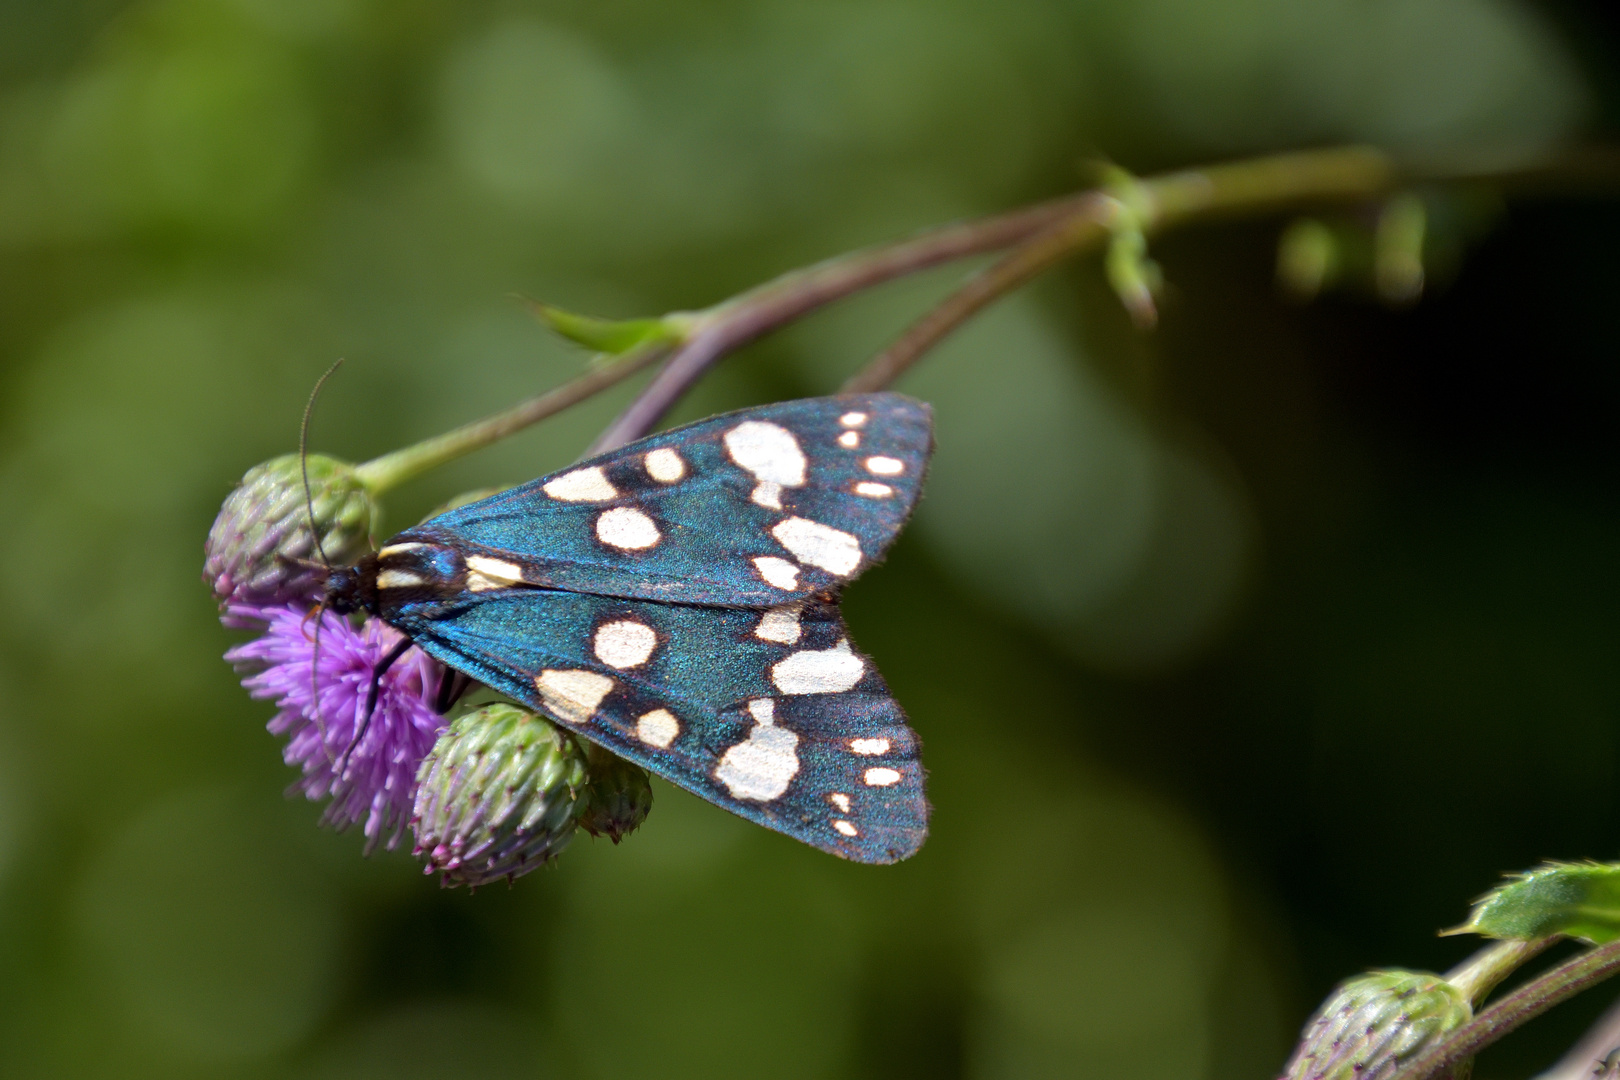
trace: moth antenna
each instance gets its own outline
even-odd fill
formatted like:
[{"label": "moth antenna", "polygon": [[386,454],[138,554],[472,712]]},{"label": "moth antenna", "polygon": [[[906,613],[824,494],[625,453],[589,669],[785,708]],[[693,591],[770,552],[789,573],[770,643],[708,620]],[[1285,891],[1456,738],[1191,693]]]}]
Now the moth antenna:
[{"label": "moth antenna", "polygon": [[299,456],[302,479],[306,501],[306,514],[320,562],[328,570],[332,569],[325,553],[313,513],[313,500],[307,465],[307,450],[308,434],[314,406],[323,386],[342,364],[343,359],[339,358],[318,379],[306,404],[300,428]]}]

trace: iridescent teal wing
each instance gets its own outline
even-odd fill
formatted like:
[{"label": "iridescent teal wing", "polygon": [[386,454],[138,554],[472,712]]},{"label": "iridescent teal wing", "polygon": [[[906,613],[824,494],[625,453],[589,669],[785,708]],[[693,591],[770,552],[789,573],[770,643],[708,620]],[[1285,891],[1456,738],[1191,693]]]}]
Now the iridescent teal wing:
[{"label": "iridescent teal wing", "polygon": [[919,495],[932,445],[929,406],[902,395],[876,392],[791,401],[719,416],[655,436],[432,519],[389,541],[446,544],[485,562],[492,585],[519,580],[530,585],[598,595],[757,609],[833,591],[877,561],[908,518]]},{"label": "iridescent teal wing", "polygon": [[855,651],[835,606],[814,599],[758,610],[691,606],[515,586],[471,592],[451,603],[406,604],[388,614],[391,621],[439,660],[546,714],[594,742],[739,815],[826,851],[860,862],[890,863],[913,855],[926,836],[928,815],[918,741],[870,660]]}]

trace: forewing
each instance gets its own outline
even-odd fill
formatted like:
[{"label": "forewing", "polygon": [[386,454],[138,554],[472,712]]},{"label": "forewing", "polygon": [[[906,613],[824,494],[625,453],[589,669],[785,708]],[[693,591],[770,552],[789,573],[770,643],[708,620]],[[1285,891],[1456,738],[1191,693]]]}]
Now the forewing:
[{"label": "forewing", "polygon": [[687,790],[769,828],[856,862],[889,863],[911,856],[925,839],[928,813],[917,739],[871,662],[854,650],[835,606],[813,601],[759,611],[695,607],[515,587],[469,597],[451,613],[413,614],[408,606],[390,619],[432,655]]},{"label": "forewing", "polygon": [[879,393],[804,399],[744,410],[678,428],[437,517],[391,540],[438,542],[519,570],[524,583],[598,595],[744,607],[765,607],[831,590],[856,576],[880,557],[906,521],[918,497],[932,445],[929,406],[899,394]]}]

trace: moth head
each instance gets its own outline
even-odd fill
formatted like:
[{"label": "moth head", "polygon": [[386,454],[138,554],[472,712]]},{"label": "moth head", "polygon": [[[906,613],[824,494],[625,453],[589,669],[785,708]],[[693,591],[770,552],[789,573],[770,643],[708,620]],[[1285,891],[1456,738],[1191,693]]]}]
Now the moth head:
[{"label": "moth head", "polygon": [[359,611],[378,614],[378,589],[377,585],[378,559],[375,554],[368,554],[353,565],[332,568],[327,575],[322,602],[326,608],[338,614],[348,614]]}]

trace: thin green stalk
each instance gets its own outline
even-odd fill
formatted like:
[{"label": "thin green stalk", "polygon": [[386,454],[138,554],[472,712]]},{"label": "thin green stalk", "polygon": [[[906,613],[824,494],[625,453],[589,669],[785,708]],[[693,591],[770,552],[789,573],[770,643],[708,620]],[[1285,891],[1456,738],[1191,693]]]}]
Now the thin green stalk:
[{"label": "thin green stalk", "polygon": [[433,468],[494,443],[534,423],[549,417],[618,383],[668,354],[673,346],[667,342],[654,342],[605,364],[594,367],[573,380],[495,414],[357,466],[356,476],[376,496]]},{"label": "thin green stalk", "polygon": [[1527,941],[1498,941],[1480,950],[1463,963],[1445,974],[1445,979],[1466,996],[1472,1007],[1477,1010],[1486,997],[1505,978],[1520,966],[1552,945],[1558,939],[1555,935]]}]

